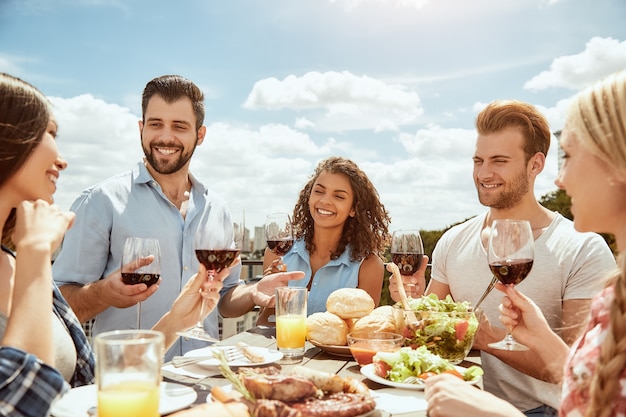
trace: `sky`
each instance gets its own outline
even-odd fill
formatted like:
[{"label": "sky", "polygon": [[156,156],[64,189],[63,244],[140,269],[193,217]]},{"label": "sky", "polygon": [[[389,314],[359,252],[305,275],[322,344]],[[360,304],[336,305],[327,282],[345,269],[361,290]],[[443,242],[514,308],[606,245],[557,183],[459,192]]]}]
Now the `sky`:
[{"label": "sky", "polygon": [[[496,99],[519,99],[535,105],[547,116],[553,132],[562,129],[569,101],[578,91],[609,74],[626,67],[626,2],[619,0],[231,0],[223,1],[177,0],[0,0],[0,70],[27,80],[50,97],[59,126],[58,147],[69,165],[59,178],[56,203],[66,210],[83,189],[133,167],[142,157],[138,125],[141,115],[140,96],[147,81],[164,74],[180,74],[194,81],[205,93],[207,137],[192,157],[191,172],[228,201],[233,212],[245,211],[246,226],[254,231],[271,211],[291,212],[300,191],[321,159],[339,155],[354,160],[370,177],[391,217],[391,229],[439,230],[485,211],[478,201],[472,175],[476,114],[489,102]],[[538,177],[535,189],[537,199],[556,189],[558,141],[554,137],[544,172]]]}]

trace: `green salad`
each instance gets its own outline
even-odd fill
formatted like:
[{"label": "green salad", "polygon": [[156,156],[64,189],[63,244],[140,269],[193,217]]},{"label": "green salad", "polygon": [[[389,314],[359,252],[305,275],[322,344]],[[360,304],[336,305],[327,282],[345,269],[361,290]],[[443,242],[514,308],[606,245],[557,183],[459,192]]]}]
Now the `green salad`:
[{"label": "green salad", "polygon": [[[460,373],[451,362],[432,353],[424,346],[415,349],[405,347],[393,352],[377,352],[373,359],[376,369],[376,373],[380,376],[394,382],[402,382],[409,377],[416,377],[425,379],[434,374],[450,373],[459,377],[466,381],[473,381],[483,375],[483,370],[478,366],[471,366],[466,369],[464,373]],[[381,364],[386,364],[386,366],[381,366]]]},{"label": "green salad", "polygon": [[449,295],[441,301],[435,293],[416,299],[409,299],[409,304],[418,321],[414,321],[399,305],[399,310],[404,312],[400,317],[396,318],[405,340],[405,345],[414,348],[424,346],[433,353],[455,363],[459,363],[464,359],[471,348],[479,323],[469,302],[455,302]]}]

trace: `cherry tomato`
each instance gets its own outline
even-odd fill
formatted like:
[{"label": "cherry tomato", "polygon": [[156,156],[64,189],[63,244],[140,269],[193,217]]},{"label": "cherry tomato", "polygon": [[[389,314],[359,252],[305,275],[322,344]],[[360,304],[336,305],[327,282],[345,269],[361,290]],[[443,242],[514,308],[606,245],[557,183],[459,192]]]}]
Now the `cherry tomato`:
[{"label": "cherry tomato", "polygon": [[469,326],[469,322],[467,320],[463,320],[456,323],[455,328],[456,333],[456,337],[459,341],[463,340],[467,331]]},{"label": "cherry tomato", "polygon": [[388,372],[391,370],[391,366],[387,363],[383,361],[374,361],[373,364],[374,371],[376,375],[382,378],[386,378],[388,374]]}]

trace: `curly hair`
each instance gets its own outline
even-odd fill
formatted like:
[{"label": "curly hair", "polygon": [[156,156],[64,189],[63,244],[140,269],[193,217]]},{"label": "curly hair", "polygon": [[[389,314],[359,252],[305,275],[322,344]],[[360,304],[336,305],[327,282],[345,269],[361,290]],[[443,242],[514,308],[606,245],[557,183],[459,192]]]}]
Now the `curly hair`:
[{"label": "curly hair", "polygon": [[[614,74],[579,94],[573,103],[567,118],[566,126],[585,148],[615,169],[626,179],[626,70]],[[602,343],[596,370],[591,381],[589,395],[590,400],[585,415],[587,417],[595,416],[604,417],[612,415],[616,395],[619,395],[620,377],[626,367],[626,256],[621,255],[619,262],[619,270],[607,280],[607,285],[614,285],[614,298],[611,303],[609,331]]]},{"label": "curly hair", "polygon": [[331,255],[331,259],[336,259],[344,252],[348,244],[352,247],[350,256],[352,261],[363,259],[372,254],[382,257],[390,240],[389,228],[390,218],[388,212],[380,200],[378,192],[365,173],[351,160],[340,157],[329,157],[318,164],[313,175],[301,191],[293,212],[294,234],[296,238],[304,238],[307,250],[311,253],[315,250],[313,242],[314,222],[310,212],[308,203],[314,184],[321,173],[340,174],[347,176],[354,193],[353,209],[355,213],[355,217],[348,217],[344,225],[340,241],[336,249]]}]

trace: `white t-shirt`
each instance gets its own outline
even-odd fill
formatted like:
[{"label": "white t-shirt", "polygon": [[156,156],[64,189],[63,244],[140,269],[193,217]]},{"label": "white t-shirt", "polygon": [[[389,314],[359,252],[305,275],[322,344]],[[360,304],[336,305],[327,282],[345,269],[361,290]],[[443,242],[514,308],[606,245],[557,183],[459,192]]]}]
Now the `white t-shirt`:
[{"label": "white t-shirt", "polygon": [[[573,299],[588,299],[601,290],[604,278],[617,267],[615,259],[605,241],[598,234],[576,232],[571,221],[558,213],[546,231],[535,241],[535,258],[531,272],[517,287],[523,293],[531,298],[540,307],[553,330],[557,332],[562,325],[562,300]],[[449,286],[451,296],[458,301],[467,300],[475,304],[489,284],[493,276],[488,266],[487,253],[481,242],[481,235],[487,212],[448,230],[437,243],[432,256],[432,279]],[[524,412],[545,404],[558,409],[560,401],[560,386],[541,381],[518,371],[491,355],[481,351],[482,366],[485,372],[483,383],[486,390],[511,403]],[[502,298],[502,293],[494,291],[482,302],[481,307],[492,325],[500,326],[498,306]]]}]

